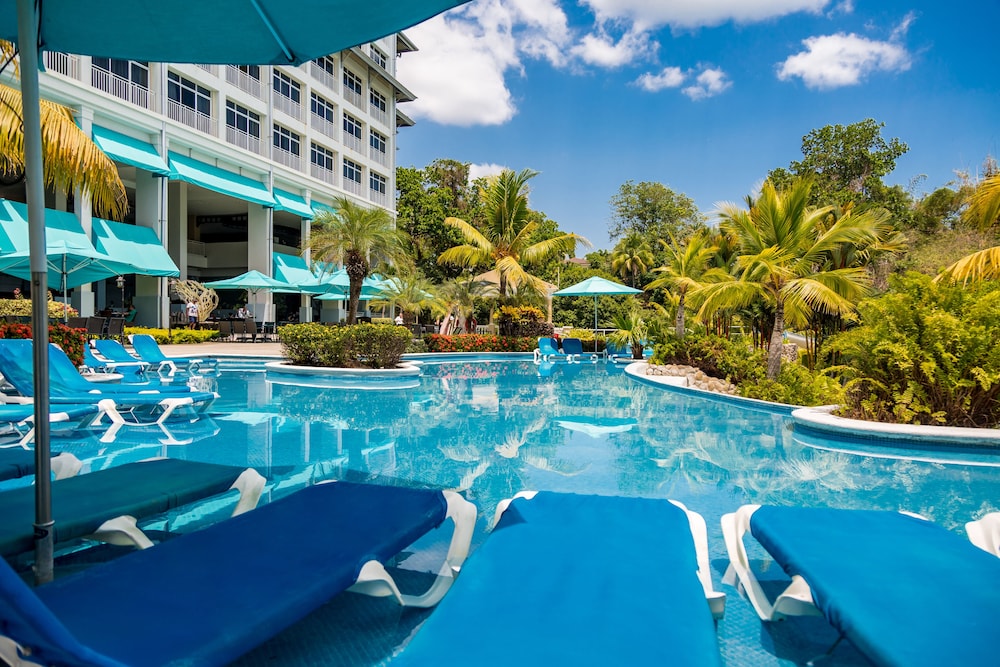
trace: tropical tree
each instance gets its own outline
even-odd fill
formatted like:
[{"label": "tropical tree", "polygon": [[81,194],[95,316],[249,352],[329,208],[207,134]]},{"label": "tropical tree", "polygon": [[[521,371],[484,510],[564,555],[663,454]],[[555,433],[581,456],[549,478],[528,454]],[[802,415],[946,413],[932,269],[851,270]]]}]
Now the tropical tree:
[{"label": "tropical tree", "polygon": [[371,274],[373,266],[378,266],[383,263],[406,263],[408,259],[404,250],[402,234],[395,228],[393,217],[383,209],[362,207],[346,197],[341,197],[334,202],[336,213],[323,211],[313,219],[312,234],[305,248],[311,250],[313,261],[345,266],[349,279],[349,300],[347,324],[354,324],[363,281]]},{"label": "tropical tree", "polygon": [[696,290],[705,282],[723,280],[729,276],[728,272],[721,268],[709,267],[709,263],[716,254],[716,247],[711,244],[708,234],[703,232],[694,235],[682,247],[671,234],[669,243],[661,239],[660,241],[667,255],[667,263],[653,270],[663,275],[647,285],[647,289],[666,288],[674,290],[678,298],[675,322],[675,334],[678,339],[683,339],[685,331],[685,314],[686,298],[689,292]]},{"label": "tropical tree", "polygon": [[[95,214],[122,220],[128,209],[126,191],[114,164],[76,124],[71,109],[46,100],[40,100],[43,165],[43,177],[45,185],[64,192],[72,192],[78,188],[90,194]],[[20,90],[0,84],[0,178],[8,184],[24,178],[24,166],[23,105]],[[15,54],[15,48],[11,43],[0,40],[0,56],[6,63]]]},{"label": "tropical tree", "polygon": [[613,239],[621,238],[633,233],[649,238],[665,238],[670,234],[683,238],[704,225],[704,217],[699,211],[694,201],[683,193],[677,193],[660,183],[628,181],[619,187],[619,192],[611,198],[611,220],[609,224],[609,236]]},{"label": "tropical tree", "polygon": [[448,249],[439,256],[439,263],[468,268],[495,268],[499,278],[499,295],[501,300],[506,300],[512,290],[523,284],[533,285],[539,290],[543,289],[542,281],[528,272],[526,267],[541,262],[554,255],[574,254],[578,242],[590,246],[588,239],[572,233],[563,233],[548,239],[532,242],[532,236],[538,226],[528,206],[528,181],[539,173],[529,169],[517,172],[506,170],[489,179],[482,195],[485,219],[480,228],[460,218],[452,217],[445,218],[445,224],[457,230],[466,243]]},{"label": "tropical tree", "polygon": [[616,330],[608,335],[608,340],[620,347],[630,346],[633,359],[642,360],[645,340],[647,335],[646,323],[641,313],[637,309],[621,314],[616,314],[612,319],[612,324]]},{"label": "tropical tree", "polygon": [[628,280],[630,286],[635,287],[639,275],[647,272],[654,261],[649,244],[643,236],[637,233],[633,233],[628,235],[620,242],[616,246],[611,256],[611,270],[624,279]]},{"label": "tropical tree", "polygon": [[419,314],[425,308],[430,307],[435,298],[435,286],[416,270],[404,270],[397,275],[387,279],[381,289],[381,297],[373,301],[373,305],[385,305],[392,304],[401,309],[404,313],[413,314],[415,323],[419,324]]},{"label": "tropical tree", "polygon": [[787,189],[779,191],[770,181],[765,182],[759,197],[747,211],[730,203],[721,205],[720,224],[736,237],[739,250],[735,260],[736,277],[702,286],[696,293],[703,300],[699,314],[703,319],[719,308],[745,307],[756,301],[765,301],[774,311],[774,320],[768,352],[767,377],[776,380],[781,366],[781,351],[787,315],[803,321],[808,313],[815,309],[831,313],[849,312],[868,291],[870,280],[865,270],[859,267],[823,268],[827,253],[844,243],[871,243],[876,236],[871,220],[862,216],[844,216],[827,228],[822,225],[831,208],[813,208],[809,206],[811,182],[803,179],[794,181]]},{"label": "tropical tree", "polygon": [[447,282],[440,287],[440,297],[444,304],[448,313],[456,315],[456,331],[461,331],[467,328],[466,324],[474,313],[477,300],[495,298],[498,293],[497,287],[488,281],[478,280],[469,274]]},{"label": "tropical tree", "polygon": [[[993,246],[964,257],[946,268],[936,280],[947,279],[964,282],[994,279],[1000,277],[1000,246]],[[1000,221],[1000,174],[994,174],[980,183],[971,197],[965,217],[976,224],[982,229],[995,227]]]}]

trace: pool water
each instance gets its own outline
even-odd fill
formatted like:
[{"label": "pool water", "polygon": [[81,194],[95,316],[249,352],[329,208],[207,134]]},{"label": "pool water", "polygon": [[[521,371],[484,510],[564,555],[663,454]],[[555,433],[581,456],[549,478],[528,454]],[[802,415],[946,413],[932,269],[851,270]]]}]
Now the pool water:
[{"label": "pool water", "polygon": [[[726,561],[718,520],[744,503],[818,505],[915,511],[961,534],[964,522],[1000,507],[1000,457],[988,450],[942,455],[795,435],[787,411],[755,409],[651,385],[625,376],[621,367],[607,363],[537,365],[527,361],[426,362],[417,388],[370,391],[336,388],[327,383],[243,368],[200,379],[200,386],[221,393],[208,418],[178,426],[167,424],[168,434],[107,446],[93,457],[93,466],[159,453],[185,459],[256,467],[283,492],[325,478],[407,484],[462,491],[481,511],[476,540],[481,541],[498,502],[524,489],[673,498],[706,517],[715,585],[730,596],[726,619],[719,623],[720,645],[728,665],[796,665],[825,651],[835,639],[821,619],[799,619],[763,626],[734,588],[720,584]],[[388,601],[336,600],[325,613],[244,658],[240,664],[379,664],[423,617],[420,612],[394,610]],[[838,648],[828,664],[866,664],[849,646]]]}]

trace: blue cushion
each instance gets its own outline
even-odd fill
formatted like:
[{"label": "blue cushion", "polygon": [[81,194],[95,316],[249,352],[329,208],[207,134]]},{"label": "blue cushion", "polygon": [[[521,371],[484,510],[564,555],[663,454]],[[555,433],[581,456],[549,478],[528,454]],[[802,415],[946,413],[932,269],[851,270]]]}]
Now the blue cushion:
[{"label": "blue cushion", "polygon": [[751,532],[789,575],[799,574],[810,584],[816,605],[831,623],[877,665],[923,666],[996,664],[1000,651],[995,632],[1000,614],[1000,560],[936,524],[894,512],[790,507],[761,507],[751,517]]},{"label": "blue cushion", "polygon": [[[14,590],[17,607],[0,605],[0,615],[10,634],[35,647],[36,656],[65,665],[89,664],[79,652],[85,647],[106,657],[99,665],[224,665],[301,618],[353,584],[363,564],[373,558],[384,562],[444,520],[447,505],[441,492],[340,483],[314,486],[226,521],[57,580],[34,590],[43,607],[22,591]],[[5,565],[0,566],[0,587],[18,588],[9,580],[14,575]]]},{"label": "blue cushion", "polygon": [[516,499],[483,545],[470,558],[453,588],[392,665],[552,666],[557,665],[721,665],[714,624],[697,572],[696,554],[685,513],[665,500],[577,495],[540,492],[531,500]]}]

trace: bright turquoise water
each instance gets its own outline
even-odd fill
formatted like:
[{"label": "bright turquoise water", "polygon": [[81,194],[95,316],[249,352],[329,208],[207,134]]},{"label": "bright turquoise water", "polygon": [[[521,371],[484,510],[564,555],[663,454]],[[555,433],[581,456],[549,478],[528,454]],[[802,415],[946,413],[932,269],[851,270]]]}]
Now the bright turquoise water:
[{"label": "bright turquoise water", "polygon": [[[486,522],[500,500],[526,489],[675,498],[707,518],[715,584],[730,596],[726,619],[719,624],[720,645],[728,665],[794,665],[825,651],[833,641],[818,620],[762,625],[735,590],[720,583],[726,564],[718,518],[745,503],[822,505],[915,511],[961,534],[964,522],[1000,505],[1000,456],[988,451],[968,452],[888,449],[871,443],[840,442],[793,433],[788,416],[684,394],[633,380],[611,363],[535,366],[531,361],[425,363],[418,387],[370,392],[309,385],[301,379],[248,370],[228,370],[199,382],[221,393],[208,418],[188,424],[168,424],[167,430],[126,429],[116,443],[80,442],[80,454],[92,457],[93,467],[159,454],[193,460],[254,466],[285,491],[322,478],[386,480],[461,491],[480,508],[479,541],[484,538]],[[340,595],[319,631],[308,624],[245,658],[240,664],[378,664],[420,619],[384,603],[371,609]],[[848,646],[829,665],[865,664]],[[312,652],[284,661],[270,662],[291,647]],[[375,616],[358,627],[358,617]]]}]

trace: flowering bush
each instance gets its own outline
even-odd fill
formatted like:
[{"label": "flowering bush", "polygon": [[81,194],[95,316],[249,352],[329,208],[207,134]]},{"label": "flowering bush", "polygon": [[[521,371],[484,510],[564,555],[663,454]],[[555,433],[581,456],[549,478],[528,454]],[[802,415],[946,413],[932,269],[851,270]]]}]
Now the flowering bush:
[{"label": "flowering bush", "polygon": [[474,334],[446,335],[432,334],[424,337],[428,352],[531,352],[537,347],[537,338],[500,336],[491,334]]},{"label": "flowering bush", "polygon": [[[83,364],[83,347],[86,343],[86,334],[80,330],[71,328],[60,323],[49,326],[49,341],[59,345],[77,366]],[[0,338],[7,339],[32,339],[32,325],[15,323],[0,324]]]},{"label": "flowering bush", "polygon": [[[32,314],[32,300],[26,299],[15,291],[15,299],[0,299],[0,316],[30,317]],[[75,317],[79,314],[76,309],[66,306],[63,303],[49,299],[47,302],[48,317],[55,319],[62,319],[64,315],[64,308],[68,317]]]},{"label": "flowering bush", "polygon": [[553,325],[545,321],[545,315],[540,309],[529,306],[502,306],[497,320],[501,335],[516,337],[527,337],[536,338],[540,336],[551,336],[553,331]]},{"label": "flowering bush", "polygon": [[124,332],[127,337],[137,334],[143,334],[150,335],[159,345],[170,344],[191,344],[204,342],[219,336],[219,331],[210,329],[198,330],[192,330],[181,328],[169,330],[161,328],[141,327],[125,327]]}]

